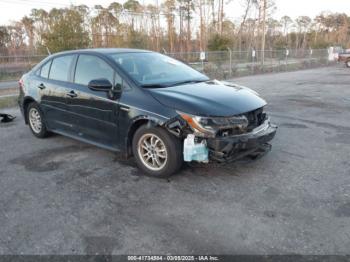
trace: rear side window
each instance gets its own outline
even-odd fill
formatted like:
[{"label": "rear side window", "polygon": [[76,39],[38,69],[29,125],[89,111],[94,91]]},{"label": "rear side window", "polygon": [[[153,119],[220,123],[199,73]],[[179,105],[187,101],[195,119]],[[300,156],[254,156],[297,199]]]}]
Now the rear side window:
[{"label": "rear side window", "polygon": [[109,65],[103,60],[98,57],[90,55],[79,55],[78,61],[76,66],[75,77],[74,82],[78,84],[85,85],[87,86],[90,81],[92,80],[104,78],[109,80],[113,85],[114,72],[113,68]]},{"label": "rear side window", "polygon": [[74,56],[70,55],[68,56],[63,56],[56,58],[53,59],[50,71],[49,78],[53,80],[66,81],[68,81],[69,77],[70,70],[70,66],[72,62]]},{"label": "rear side window", "polygon": [[50,67],[51,63],[51,59],[50,61],[46,63],[46,64],[41,67],[40,76],[40,77],[47,78],[48,78],[49,74]]}]

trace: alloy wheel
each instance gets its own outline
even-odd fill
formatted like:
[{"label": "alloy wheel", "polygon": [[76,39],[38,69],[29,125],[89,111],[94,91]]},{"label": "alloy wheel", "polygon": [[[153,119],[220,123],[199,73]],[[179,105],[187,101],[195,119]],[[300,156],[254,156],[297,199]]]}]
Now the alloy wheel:
[{"label": "alloy wheel", "polygon": [[139,157],[144,165],[149,169],[154,171],[158,171],[162,169],[166,165],[168,157],[168,153],[163,140],[156,135],[147,133],[140,138],[138,142],[138,153]]},{"label": "alloy wheel", "polygon": [[39,134],[41,132],[42,128],[42,123],[41,116],[39,112],[36,108],[31,108],[29,112],[29,122],[32,129],[35,133]]}]

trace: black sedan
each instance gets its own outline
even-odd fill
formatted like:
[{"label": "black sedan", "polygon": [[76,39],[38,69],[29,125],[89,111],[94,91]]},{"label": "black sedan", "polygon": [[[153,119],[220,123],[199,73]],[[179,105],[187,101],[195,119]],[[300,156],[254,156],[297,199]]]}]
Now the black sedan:
[{"label": "black sedan", "polygon": [[268,151],[271,147],[268,143],[276,134],[276,126],[271,124],[264,110],[266,103],[256,92],[244,87],[213,80],[177,60],[155,52],[131,49],[89,49],[57,53],[46,58],[20,79],[19,84],[20,91],[19,104],[25,120],[36,137],[45,138],[52,132],[64,135],[114,151],[124,151],[126,157],[134,156],[139,167],[150,175],[160,177],[168,176],[179,170],[184,161],[208,162],[209,160],[221,162],[233,161],[243,157],[257,157]]}]

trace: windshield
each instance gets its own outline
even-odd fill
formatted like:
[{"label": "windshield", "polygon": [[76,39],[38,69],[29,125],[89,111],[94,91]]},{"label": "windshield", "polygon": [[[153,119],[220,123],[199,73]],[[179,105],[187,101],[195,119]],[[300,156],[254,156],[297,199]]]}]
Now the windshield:
[{"label": "windshield", "polygon": [[208,81],[209,78],[181,62],[167,56],[158,53],[148,52],[140,52],[138,53],[116,53],[110,54],[110,57],[122,67],[129,75],[132,78],[141,85],[145,87],[164,87],[194,82]]}]

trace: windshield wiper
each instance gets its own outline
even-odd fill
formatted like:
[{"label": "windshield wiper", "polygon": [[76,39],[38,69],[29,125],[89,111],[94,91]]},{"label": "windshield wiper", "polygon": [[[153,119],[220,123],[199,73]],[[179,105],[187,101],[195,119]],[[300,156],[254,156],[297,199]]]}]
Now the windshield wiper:
[{"label": "windshield wiper", "polygon": [[209,80],[187,80],[185,81],[177,82],[173,84],[167,86],[169,87],[181,85],[188,84],[196,83],[205,82]]},{"label": "windshield wiper", "polygon": [[144,88],[162,88],[167,87],[166,85],[162,84],[142,84],[144,85],[140,85]]},{"label": "windshield wiper", "polygon": [[159,84],[155,83],[151,84],[145,84],[141,85],[142,87],[147,88],[162,88],[175,86],[187,84],[196,83],[205,82],[210,80],[185,80],[187,81],[182,81],[170,84]]}]

